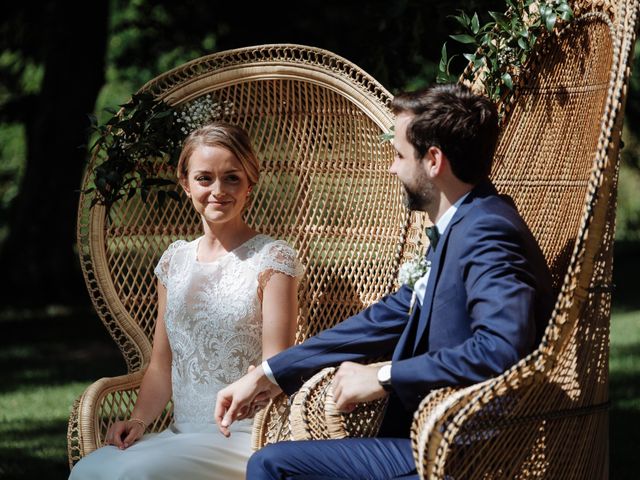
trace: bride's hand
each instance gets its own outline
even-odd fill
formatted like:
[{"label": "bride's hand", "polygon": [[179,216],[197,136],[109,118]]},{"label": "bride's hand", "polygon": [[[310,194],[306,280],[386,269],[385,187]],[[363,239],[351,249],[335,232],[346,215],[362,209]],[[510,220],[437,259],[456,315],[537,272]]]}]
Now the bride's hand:
[{"label": "bride's hand", "polygon": [[[269,403],[270,399],[267,395],[263,394],[258,394],[251,404],[241,408],[237,417],[236,416],[236,420],[240,420],[254,417],[257,412],[263,408]],[[256,369],[255,365],[249,365],[247,370],[247,374]]]},{"label": "bride's hand", "polygon": [[112,445],[122,450],[127,448],[143,436],[145,429],[143,423],[137,420],[127,420],[125,421],[118,421],[111,425],[108,430],[105,439],[105,445]]},{"label": "bride's hand", "polygon": [[240,418],[243,418],[250,413],[255,400],[258,399],[261,403],[266,398],[272,398],[282,391],[279,387],[271,382],[264,374],[261,367],[256,367],[243,377],[218,392],[214,414],[215,421],[221,433],[226,437],[230,437],[230,432],[229,428],[232,423]]},{"label": "bride's hand", "polygon": [[240,409],[236,420],[242,420],[248,418],[253,418],[257,412],[267,406],[270,401],[270,397],[265,394],[258,394],[251,404],[244,407]]}]

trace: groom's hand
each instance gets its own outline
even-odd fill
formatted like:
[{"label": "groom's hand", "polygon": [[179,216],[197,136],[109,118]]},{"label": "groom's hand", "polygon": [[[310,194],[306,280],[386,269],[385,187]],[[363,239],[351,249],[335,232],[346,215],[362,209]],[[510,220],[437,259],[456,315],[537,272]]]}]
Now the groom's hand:
[{"label": "groom's hand", "polygon": [[370,401],[385,397],[387,393],[378,382],[377,374],[380,366],[371,366],[350,362],[344,362],[340,366],[334,377],[332,383],[334,399],[338,410],[342,412],[350,412],[354,410],[357,403]]},{"label": "groom's hand", "polygon": [[281,392],[281,389],[270,381],[264,374],[261,366],[259,366],[237,381],[218,392],[215,410],[215,420],[221,433],[226,437],[230,436],[229,426],[235,421],[247,417],[249,412],[251,412],[256,403],[262,403],[266,399],[272,398]]}]

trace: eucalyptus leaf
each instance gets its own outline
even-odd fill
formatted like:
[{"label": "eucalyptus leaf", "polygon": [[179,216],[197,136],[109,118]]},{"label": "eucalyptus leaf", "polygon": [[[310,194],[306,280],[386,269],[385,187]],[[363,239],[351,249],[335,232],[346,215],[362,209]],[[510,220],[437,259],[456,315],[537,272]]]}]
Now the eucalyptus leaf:
[{"label": "eucalyptus leaf", "polygon": [[451,38],[461,43],[466,44],[476,44],[476,40],[474,37],[467,34],[460,34],[456,35],[449,35],[450,37]]},{"label": "eucalyptus leaf", "polygon": [[466,20],[462,15],[451,15],[450,18],[452,18],[456,20],[464,29],[468,29],[469,27],[468,16]]},{"label": "eucalyptus leaf", "polygon": [[[447,47],[446,49],[447,43],[445,42],[442,47],[441,50],[441,62],[444,66],[445,65],[447,64],[448,53],[447,55]],[[444,61],[444,63],[443,64],[442,62]]]},{"label": "eucalyptus leaf", "polygon": [[473,34],[477,34],[480,28],[479,21],[477,13],[474,13],[474,14],[471,20],[471,30]]},{"label": "eucalyptus leaf", "polygon": [[567,22],[573,19],[573,12],[562,12],[560,16],[560,17],[562,20]]},{"label": "eucalyptus leaf", "polygon": [[508,26],[508,22],[504,14],[497,12],[489,11],[488,13],[495,21],[499,26]]},{"label": "eucalyptus leaf", "polygon": [[526,50],[530,49],[529,48],[529,46],[525,38],[521,37],[520,37],[517,42],[521,49]]},{"label": "eucalyptus leaf", "polygon": [[449,79],[449,77],[446,73],[442,71],[438,71],[436,77],[436,83],[441,84],[443,84],[448,83]]},{"label": "eucalyptus leaf", "polygon": [[571,6],[566,3],[562,3],[557,7],[557,11],[560,12],[572,13],[571,14],[572,18],[573,16],[573,11],[571,7]]},{"label": "eucalyptus leaf", "polygon": [[501,77],[503,84],[510,90],[514,89],[513,88],[513,81],[511,75],[507,72],[505,72]]},{"label": "eucalyptus leaf", "polygon": [[446,59],[441,59],[438,66],[438,71],[446,74],[447,64]]},{"label": "eucalyptus leaf", "polygon": [[545,20],[545,25],[547,29],[550,33],[553,29],[557,20],[557,19],[556,15],[552,13],[553,14],[548,15]]}]

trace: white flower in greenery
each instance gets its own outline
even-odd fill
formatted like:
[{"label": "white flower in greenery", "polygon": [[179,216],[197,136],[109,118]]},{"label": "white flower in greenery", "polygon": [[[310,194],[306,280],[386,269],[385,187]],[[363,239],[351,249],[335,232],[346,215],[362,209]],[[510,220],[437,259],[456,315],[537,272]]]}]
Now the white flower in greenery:
[{"label": "white flower in greenery", "polygon": [[[418,261],[410,261],[405,263],[400,267],[398,277],[400,283],[405,284],[412,288],[414,288],[415,283],[427,273],[431,266],[431,262],[423,258]],[[416,292],[414,291],[411,298],[408,314],[411,315],[417,299],[416,296]]]},{"label": "white flower in greenery", "polygon": [[192,131],[205,125],[211,123],[220,119],[224,116],[228,116],[234,114],[233,103],[229,101],[225,101],[221,102],[215,101],[211,94],[207,94],[187,104],[180,110],[176,122],[182,125],[181,130],[185,135]]},{"label": "white flower in greenery", "polygon": [[401,284],[406,284],[412,288],[419,279],[424,276],[431,266],[431,262],[423,258],[419,261],[412,261],[406,262],[399,268],[398,278]]}]

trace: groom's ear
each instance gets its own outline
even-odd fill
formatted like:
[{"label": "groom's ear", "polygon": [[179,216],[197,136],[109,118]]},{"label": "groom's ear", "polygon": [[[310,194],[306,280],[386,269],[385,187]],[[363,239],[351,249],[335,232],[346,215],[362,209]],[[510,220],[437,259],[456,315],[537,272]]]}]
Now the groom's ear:
[{"label": "groom's ear", "polygon": [[448,163],[448,159],[444,153],[439,147],[435,146],[430,146],[425,154],[423,158],[423,163],[426,173],[432,178],[439,176]]}]

